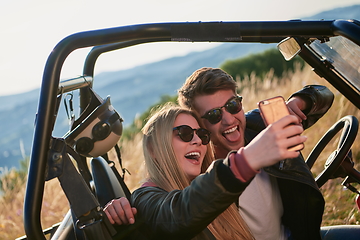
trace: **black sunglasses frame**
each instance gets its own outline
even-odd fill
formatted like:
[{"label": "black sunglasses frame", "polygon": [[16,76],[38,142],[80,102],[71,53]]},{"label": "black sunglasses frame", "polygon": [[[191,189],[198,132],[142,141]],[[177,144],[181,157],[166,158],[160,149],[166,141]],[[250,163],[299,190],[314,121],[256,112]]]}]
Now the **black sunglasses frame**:
[{"label": "black sunglasses frame", "polygon": [[[225,108],[226,111],[232,114],[235,114],[241,111],[242,109],[242,96],[237,95],[227,101],[223,106],[216,108],[214,108],[206,112],[201,118],[203,118],[209,121],[209,123],[214,124],[216,124],[221,121],[222,117],[222,113],[221,109],[224,108]],[[232,110],[232,108],[236,105],[232,103],[234,102],[239,105],[235,110]]]},{"label": "black sunglasses frame", "polygon": [[[211,132],[206,129],[202,128],[194,129],[187,125],[181,125],[176,127],[175,128],[174,126],[173,131],[177,130],[178,131],[177,136],[179,136],[181,140],[185,142],[189,142],[193,139],[194,135],[194,131],[196,134],[201,140],[202,145],[206,145],[210,142],[210,138]],[[182,129],[190,129],[192,130],[188,133],[184,133]]]}]

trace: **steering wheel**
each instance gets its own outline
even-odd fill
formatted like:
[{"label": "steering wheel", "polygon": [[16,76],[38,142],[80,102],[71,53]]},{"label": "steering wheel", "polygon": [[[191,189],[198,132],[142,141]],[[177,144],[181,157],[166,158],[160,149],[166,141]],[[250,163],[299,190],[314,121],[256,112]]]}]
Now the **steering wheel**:
[{"label": "steering wheel", "polygon": [[324,170],[315,178],[317,184],[319,188],[325,184],[328,179],[330,179],[337,169],[341,164],[345,158],[349,151],[357,135],[358,129],[358,121],[356,117],[349,115],[342,118],[335,123],[324,135],[319,141],[311,152],[306,160],[306,162],[310,169],[311,169],[318,157],[325,147],[334,137],[341,129],[343,129],[341,135],[337,148],[328,158],[324,166]]}]

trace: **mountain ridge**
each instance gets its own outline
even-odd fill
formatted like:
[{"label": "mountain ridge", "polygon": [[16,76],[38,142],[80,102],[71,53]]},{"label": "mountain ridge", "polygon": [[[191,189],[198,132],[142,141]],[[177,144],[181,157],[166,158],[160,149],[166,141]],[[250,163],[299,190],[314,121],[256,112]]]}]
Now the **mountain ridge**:
[{"label": "mountain ridge", "polygon": [[[103,99],[110,94],[112,104],[119,113],[124,119],[124,126],[130,125],[136,115],[141,113],[148,109],[148,107],[158,102],[161,96],[166,95],[175,95],[177,90],[191,73],[197,69],[205,66],[210,67],[219,67],[225,60],[243,57],[252,54],[258,53],[275,46],[274,44],[247,43],[245,44],[227,43],[199,52],[192,52],[182,56],[177,56],[159,61],[138,66],[124,70],[100,73],[94,76],[94,89]],[[39,88],[25,93],[6,96],[0,96],[0,101],[6,102],[0,106],[0,120],[3,124],[0,127],[1,134],[0,139],[0,167],[19,167],[19,161],[23,159],[24,150],[26,155],[29,156],[32,142],[35,118],[38,105]],[[317,19],[360,19],[360,4],[347,7],[339,8],[322,12],[312,16],[300,18],[304,20]],[[67,117],[62,103],[60,107],[59,114],[54,131],[54,136],[61,137],[69,128]],[[74,106],[78,106],[76,100],[74,97]]]}]

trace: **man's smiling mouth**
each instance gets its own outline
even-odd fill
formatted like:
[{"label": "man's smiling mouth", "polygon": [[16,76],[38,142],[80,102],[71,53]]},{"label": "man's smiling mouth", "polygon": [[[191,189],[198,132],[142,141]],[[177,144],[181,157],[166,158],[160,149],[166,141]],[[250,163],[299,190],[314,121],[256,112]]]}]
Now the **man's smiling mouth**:
[{"label": "man's smiling mouth", "polygon": [[229,129],[223,132],[223,135],[227,134],[232,133],[238,129],[238,126],[236,126],[234,127]]},{"label": "man's smiling mouth", "polygon": [[227,141],[232,143],[236,143],[236,142],[240,141],[241,137],[242,137],[239,129],[239,125],[237,125],[235,126],[224,131],[223,131],[222,135],[226,140]]}]

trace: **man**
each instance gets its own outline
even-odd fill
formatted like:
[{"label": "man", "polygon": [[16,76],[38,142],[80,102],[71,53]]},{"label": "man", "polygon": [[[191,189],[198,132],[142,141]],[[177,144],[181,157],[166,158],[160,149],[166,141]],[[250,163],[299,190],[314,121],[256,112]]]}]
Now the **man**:
[{"label": "man", "polygon": [[[319,231],[324,207],[324,201],[311,173],[302,157],[294,159],[288,159],[271,167],[262,169],[255,177],[239,199],[239,208],[242,216],[249,226],[256,239],[287,239],[291,236],[295,239],[321,239]],[[257,109],[245,114],[243,109],[230,108],[236,96],[236,84],[232,77],[220,69],[202,68],[193,73],[186,81],[178,93],[178,100],[180,105],[191,109],[201,116],[205,127],[212,133],[211,138],[215,148],[215,154],[217,158],[224,158],[229,151],[238,149],[244,146],[263,130],[265,126]],[[330,107],[334,98],[332,93],[324,86],[308,86],[291,96],[287,103],[291,113],[299,117],[305,129],[315,123]]]}]

